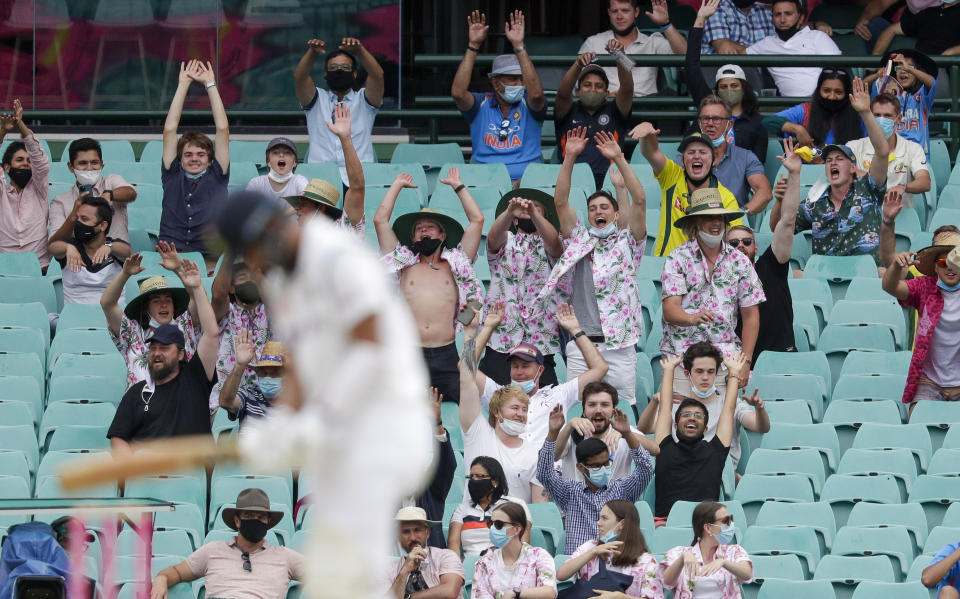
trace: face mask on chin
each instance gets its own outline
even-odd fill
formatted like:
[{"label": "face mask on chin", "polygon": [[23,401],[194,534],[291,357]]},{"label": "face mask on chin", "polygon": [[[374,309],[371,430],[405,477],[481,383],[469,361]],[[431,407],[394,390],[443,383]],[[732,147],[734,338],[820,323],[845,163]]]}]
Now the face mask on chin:
[{"label": "face mask on chin", "polygon": [[777,35],[781,40],[785,42],[792,38],[799,30],[799,28],[796,24],[795,26],[785,29],[775,29]]},{"label": "face mask on chin", "polygon": [[698,235],[701,241],[708,247],[712,249],[719,247],[725,234],[721,233],[716,235],[710,234],[702,230],[698,231]]},{"label": "face mask on chin", "polygon": [[272,181],[279,183],[285,183],[291,179],[295,175],[292,171],[285,174],[281,174],[277,172],[271,168],[268,174],[268,178]]},{"label": "face mask on chin", "polygon": [[521,422],[504,419],[500,424],[501,428],[506,435],[516,437],[523,433],[526,427],[526,424]]},{"label": "face mask on chin", "polygon": [[413,243],[410,249],[416,254],[423,256],[432,256],[442,244],[442,240],[431,238],[424,238]]}]

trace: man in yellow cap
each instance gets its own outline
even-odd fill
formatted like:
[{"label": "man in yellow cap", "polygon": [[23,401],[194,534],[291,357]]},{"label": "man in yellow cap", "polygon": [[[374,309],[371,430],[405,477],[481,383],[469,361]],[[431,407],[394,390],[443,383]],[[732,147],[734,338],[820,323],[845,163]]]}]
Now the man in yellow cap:
[{"label": "man in yellow cap", "polygon": [[[236,364],[224,383],[219,396],[219,406],[227,410],[230,420],[240,420],[241,432],[247,418],[260,418],[267,415],[282,388],[282,378],[284,370],[283,347],[279,341],[271,341],[266,344],[260,354],[259,359],[255,361],[255,348],[250,330],[242,329],[236,333]],[[241,384],[244,374],[248,366],[254,369],[257,382]]]}]

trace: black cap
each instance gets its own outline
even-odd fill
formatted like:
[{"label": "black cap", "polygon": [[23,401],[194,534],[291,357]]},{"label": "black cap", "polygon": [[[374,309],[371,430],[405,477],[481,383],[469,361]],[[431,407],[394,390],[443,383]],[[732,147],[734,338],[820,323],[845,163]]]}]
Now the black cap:
[{"label": "black cap", "polygon": [[184,335],[178,326],[168,323],[160,326],[155,329],[153,333],[146,341],[148,343],[175,344],[179,347],[184,347],[185,343]]},{"label": "black cap", "polygon": [[217,207],[214,220],[221,240],[227,244],[234,255],[242,255],[248,245],[258,240],[262,235],[268,223],[278,215],[283,215],[287,209],[288,205],[274,197],[252,191],[243,190],[230,195],[229,199],[223,202]]},{"label": "black cap", "polygon": [[692,143],[701,143],[711,148],[713,147],[711,139],[706,135],[700,132],[693,132],[684,137],[678,147],[678,152],[683,152],[686,148],[686,147]]}]

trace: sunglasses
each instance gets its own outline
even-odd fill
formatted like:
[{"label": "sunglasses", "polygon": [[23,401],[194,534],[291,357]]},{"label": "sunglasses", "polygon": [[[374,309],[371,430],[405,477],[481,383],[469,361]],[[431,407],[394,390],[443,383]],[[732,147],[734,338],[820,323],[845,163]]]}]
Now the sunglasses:
[{"label": "sunglasses", "polygon": [[720,519],[712,524],[719,526],[723,525],[728,526],[733,523],[734,520],[733,515],[729,515],[724,518]]},{"label": "sunglasses", "polygon": [[698,420],[705,420],[706,416],[702,412],[698,411],[690,410],[685,410],[678,415],[683,418],[688,418],[692,417]]},{"label": "sunglasses", "polygon": [[743,239],[732,239],[728,242],[732,247],[736,248],[742,243],[745,247],[749,247],[753,245],[754,241],[752,238],[745,238]]},{"label": "sunglasses", "polygon": [[725,117],[698,117],[699,122],[704,123],[719,124],[724,122],[729,119]]},{"label": "sunglasses", "polygon": [[252,572],[252,567],[250,559],[249,552],[243,551],[241,555],[243,562],[243,570],[247,572]]},{"label": "sunglasses", "polygon": [[514,526],[514,523],[500,520],[490,520],[490,526],[498,530],[500,530],[507,526]]},{"label": "sunglasses", "polygon": [[349,64],[328,64],[326,70],[330,72],[337,71],[341,71],[348,72],[353,70],[353,66]]},{"label": "sunglasses", "polygon": [[945,268],[947,267],[947,258],[945,257],[938,257],[936,261],[936,265]]},{"label": "sunglasses", "polygon": [[498,136],[501,141],[507,139],[509,132],[510,124],[510,120],[505,119],[501,121]]}]

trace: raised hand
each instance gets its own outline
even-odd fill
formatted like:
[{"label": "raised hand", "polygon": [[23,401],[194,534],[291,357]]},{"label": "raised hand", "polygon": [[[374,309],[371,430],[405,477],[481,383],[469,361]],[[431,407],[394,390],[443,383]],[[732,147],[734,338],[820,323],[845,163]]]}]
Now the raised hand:
[{"label": "raised hand", "polygon": [[725,357],[723,361],[731,375],[741,376],[739,375],[743,370],[745,365],[749,364],[745,355],[741,352],[737,352],[736,354],[729,357]]},{"label": "raised hand", "polygon": [[534,213],[532,201],[524,198],[511,198],[508,203],[507,210],[511,215],[523,218],[527,218]]},{"label": "raised hand", "polygon": [[216,80],[215,76],[215,72],[210,62],[203,63],[197,60],[197,68],[194,79],[204,84],[204,85],[215,84]]},{"label": "raised hand", "polygon": [[700,8],[697,13],[697,20],[703,19],[704,22],[716,12],[720,4],[720,0],[704,0]]},{"label": "raised hand", "polygon": [[234,341],[236,362],[238,366],[245,368],[253,360],[255,351],[250,332],[248,329],[241,329],[236,333]]},{"label": "raised hand", "polygon": [[680,355],[666,354],[661,357],[660,362],[661,367],[664,372],[668,370],[672,371],[676,369],[682,362],[682,356]]},{"label": "raised hand", "polygon": [[748,395],[744,394],[743,397],[744,400],[747,404],[752,406],[757,409],[763,409],[765,404],[763,399],[758,395],[758,389],[755,388],[752,395]]},{"label": "raised hand", "polygon": [[457,187],[462,184],[459,168],[457,167],[451,167],[448,171],[445,177],[440,179],[440,182],[448,185],[455,189]]},{"label": "raised hand", "polygon": [[393,185],[398,185],[402,188],[417,188],[418,186],[413,183],[413,176],[409,174],[402,174],[404,173],[396,175]]},{"label": "raised hand", "polygon": [[361,41],[357,38],[351,37],[343,37],[339,45],[339,49],[352,53],[356,53],[363,50],[364,48]]},{"label": "raised hand", "polygon": [[795,153],[796,143],[792,138],[788,137],[783,140],[784,156],[776,156],[787,170],[787,171],[793,174],[799,174],[803,164],[803,160],[799,155]]},{"label": "raised hand", "polygon": [[13,102],[13,115],[15,119],[18,124],[22,121],[23,113],[23,109],[21,101],[18,97]]},{"label": "raised hand", "polygon": [[610,160],[614,160],[619,156],[623,156],[623,152],[618,143],[611,133],[604,131],[599,131],[594,137],[594,141],[596,142],[598,151],[606,158]]},{"label": "raised hand", "polygon": [[334,123],[326,122],[327,128],[339,138],[345,138],[350,136],[351,132],[351,125],[350,110],[346,103],[338,103],[334,110],[333,117]]},{"label": "raised hand", "polygon": [[138,252],[133,254],[124,261],[123,267],[123,271],[128,277],[137,275],[147,269],[141,265],[142,259],[142,254]]},{"label": "raised hand", "polygon": [[606,49],[607,53],[612,53],[617,51],[626,52],[623,44],[615,39],[610,39],[606,45]]},{"label": "raised hand", "polygon": [[438,426],[442,424],[442,417],[441,404],[443,396],[436,387],[431,386],[428,390],[428,398],[431,404],[436,422]]},{"label": "raised hand", "polygon": [[497,301],[491,306],[490,306],[484,322],[485,326],[491,326],[494,328],[498,327],[502,322],[505,314],[505,301]]},{"label": "raised hand", "polygon": [[509,18],[505,23],[505,34],[507,39],[512,45],[515,48],[522,46],[524,39],[525,22],[523,12],[518,9],[509,14]]},{"label": "raised hand", "polygon": [[578,332],[581,328],[572,306],[566,303],[558,304],[556,317],[558,324],[566,330],[572,335]]},{"label": "raised hand", "polygon": [[549,431],[555,435],[559,433],[563,426],[565,421],[562,403],[558,403],[550,413],[548,425],[549,425]]},{"label": "raised hand", "polygon": [[193,66],[196,61],[192,60],[186,63],[182,62],[180,64],[180,69],[178,79],[178,84],[190,84],[194,80],[192,76],[193,70]]},{"label": "raised hand", "polygon": [[565,150],[566,154],[574,157],[579,156],[586,147],[587,139],[586,135],[587,131],[587,127],[576,127],[567,132],[565,140]]},{"label": "raised hand", "polygon": [[186,289],[191,290],[199,288],[202,283],[201,272],[199,266],[189,259],[182,260],[182,265],[178,274]]},{"label": "raised hand", "polygon": [[635,140],[639,140],[653,134],[655,136],[660,134],[660,130],[655,128],[650,122],[642,122],[633,128],[628,135]]},{"label": "raised hand", "polygon": [[79,272],[83,269],[84,265],[83,261],[78,249],[73,244],[68,244],[66,251],[66,264],[69,270],[73,272]]},{"label": "raised hand", "polygon": [[591,437],[595,431],[593,423],[589,420],[581,417],[573,418],[569,421],[569,425],[579,434],[584,437]]},{"label": "raised hand", "polygon": [[852,92],[850,96],[850,102],[852,107],[859,113],[868,112],[870,109],[870,96],[868,86],[861,78],[858,77],[853,80],[852,87]]},{"label": "raised hand", "polygon": [[468,26],[468,35],[469,45],[478,48],[485,40],[489,31],[489,27],[486,23],[486,14],[478,10],[474,10],[467,18]]},{"label": "raised hand", "polygon": [[670,22],[670,19],[666,0],[651,0],[652,7],[652,11],[645,11],[646,16],[657,25],[663,26]]},{"label": "raised hand", "polygon": [[883,220],[889,222],[893,222],[902,209],[902,199],[905,189],[905,185],[897,185],[887,189],[885,194],[882,208]]},{"label": "raised hand", "polygon": [[91,258],[91,262],[95,265],[101,264],[108,259],[112,252],[111,248],[106,245],[102,245],[101,247],[96,250]]},{"label": "raised hand", "polygon": [[168,270],[176,272],[181,268],[181,260],[175,245],[165,241],[160,241],[156,247],[157,252],[161,255],[162,261],[157,264]]},{"label": "raised hand", "polygon": [[325,42],[322,40],[314,38],[307,41],[308,49],[316,54],[325,54]]},{"label": "raised hand", "polygon": [[917,253],[910,251],[905,251],[896,255],[895,259],[895,263],[902,268],[906,269],[913,265],[917,264],[916,257]]},{"label": "raised hand", "polygon": [[611,423],[611,427],[625,437],[630,434],[630,422],[625,412],[618,408],[614,408],[613,418]]},{"label": "raised hand", "polygon": [[615,188],[620,189],[624,189],[626,186],[624,178],[622,173],[617,169],[616,170],[612,165],[608,170],[611,182]]},{"label": "raised hand", "polygon": [[585,53],[579,55],[575,61],[575,64],[578,64],[580,69],[584,68],[593,62],[596,58],[596,53]]},{"label": "raised hand", "polygon": [[17,120],[16,116],[12,113],[6,113],[0,116],[0,129],[4,133],[11,131],[17,126]]}]

